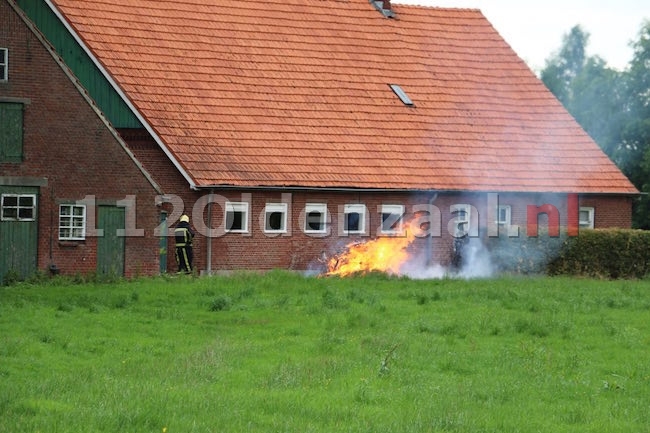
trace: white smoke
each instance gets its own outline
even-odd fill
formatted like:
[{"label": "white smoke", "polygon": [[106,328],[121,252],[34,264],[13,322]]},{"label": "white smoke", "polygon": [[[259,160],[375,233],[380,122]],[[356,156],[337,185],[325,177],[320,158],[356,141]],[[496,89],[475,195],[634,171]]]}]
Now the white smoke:
[{"label": "white smoke", "polygon": [[458,275],[460,278],[485,278],[493,276],[495,272],[495,268],[492,262],[489,251],[487,249],[480,240],[476,238],[472,238],[468,244],[464,247],[463,254],[463,264]]},{"label": "white smoke", "polygon": [[473,278],[488,278],[494,276],[495,272],[495,267],[491,260],[489,251],[478,238],[471,238],[469,242],[463,247],[462,254],[462,264],[460,269],[454,269],[437,264],[427,265],[424,255],[412,257],[412,259],[403,264],[400,270],[400,274],[413,279],[431,279],[454,278],[472,279]]}]

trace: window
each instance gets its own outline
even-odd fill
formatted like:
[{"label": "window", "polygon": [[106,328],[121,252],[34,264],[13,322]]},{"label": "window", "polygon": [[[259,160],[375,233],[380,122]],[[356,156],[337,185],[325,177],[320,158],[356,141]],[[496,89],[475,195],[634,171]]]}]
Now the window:
[{"label": "window", "polygon": [[348,204],[344,206],[344,217],[343,228],[345,234],[358,234],[365,233],[366,206],[362,204]]},{"label": "window", "polygon": [[496,219],[497,224],[504,225],[510,225],[511,223],[511,206],[509,205],[499,205],[497,209],[497,221]]},{"label": "window", "polygon": [[86,205],[78,205],[66,204],[59,206],[59,240],[84,240],[86,235]]},{"label": "window", "polygon": [[245,202],[227,202],[225,206],[225,219],[226,225],[225,229],[227,232],[242,233],[248,233],[248,215],[249,205]]},{"label": "window", "polygon": [[36,195],[7,194],[3,194],[1,198],[1,221],[34,221],[36,214]]},{"label": "window", "polygon": [[471,206],[468,204],[459,204],[453,205],[450,208],[452,215],[455,219],[454,221],[455,225],[453,229],[453,234],[455,237],[462,236],[469,234],[470,226],[470,222]]},{"label": "window", "polygon": [[409,106],[415,106],[413,102],[403,89],[398,85],[396,84],[389,84],[390,87],[403,103],[404,105]]},{"label": "window", "polygon": [[404,205],[381,205],[381,233],[388,234],[397,234],[402,232],[402,227],[404,211]]},{"label": "window", "polygon": [[7,81],[8,81],[8,49],[6,48],[0,48],[0,82]]},{"label": "window", "polygon": [[0,102],[0,162],[21,162],[23,154],[23,104],[19,103],[14,103]]},{"label": "window", "polygon": [[580,207],[579,212],[579,227],[583,228],[587,228],[594,229],[594,207]]},{"label": "window", "polygon": [[278,204],[266,204],[264,213],[265,217],[265,222],[264,231],[267,233],[287,233],[287,203],[280,203]]},{"label": "window", "polygon": [[327,204],[305,204],[305,214],[304,233],[327,233]]}]

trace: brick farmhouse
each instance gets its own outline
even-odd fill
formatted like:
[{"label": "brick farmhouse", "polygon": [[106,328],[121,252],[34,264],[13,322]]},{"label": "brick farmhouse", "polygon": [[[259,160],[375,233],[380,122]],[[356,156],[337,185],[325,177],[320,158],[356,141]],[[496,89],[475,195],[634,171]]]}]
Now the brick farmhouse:
[{"label": "brick farmhouse", "polygon": [[0,0],[0,192],[2,199],[0,278],[11,270],[23,275],[39,270],[68,274],[97,272],[129,276],[175,271],[169,229],[187,212],[196,231],[195,268],[200,271],[283,268],[308,271],[347,242],[400,234],[412,217],[429,217],[413,247],[426,253],[427,263],[448,264],[454,237],[465,232],[486,242],[518,225],[520,237],[529,234],[532,205],[534,224],[561,226],[571,232],[586,228],[631,227],[631,204],[639,192],[520,59],[479,10],[413,6],[382,1],[234,0]]}]

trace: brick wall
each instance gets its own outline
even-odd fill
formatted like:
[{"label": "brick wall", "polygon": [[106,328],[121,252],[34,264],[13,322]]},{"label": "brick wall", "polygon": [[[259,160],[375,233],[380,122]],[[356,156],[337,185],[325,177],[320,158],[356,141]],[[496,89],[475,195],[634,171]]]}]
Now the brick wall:
[{"label": "brick wall", "polygon": [[71,203],[92,195],[98,204],[114,204],[130,195],[135,195],[137,224],[145,230],[145,236],[126,237],[125,274],[130,276],[140,273],[152,274],[158,271],[158,240],[153,237],[153,228],[157,225],[158,211],[155,205],[155,190],[99,116],[37,38],[6,2],[0,2],[0,14],[2,21],[0,28],[0,45],[9,49],[9,81],[0,85],[0,99],[18,98],[27,102],[24,106],[24,162],[17,164],[0,164],[0,176],[7,178],[31,177],[47,178],[47,186],[41,187],[38,199],[38,267],[45,270],[52,262],[65,274],[95,273],[97,260],[96,250],[97,239],[90,237],[83,241],[59,242],[58,237],[58,207],[60,203]]},{"label": "brick wall", "polygon": [[[380,236],[381,216],[381,204],[405,204],[406,220],[416,217],[426,224],[420,228],[426,230],[433,226],[432,237],[418,237],[410,247],[410,252],[421,263],[449,265],[453,242],[453,228],[455,220],[450,207],[457,204],[468,204],[476,208],[478,236],[488,243],[488,194],[439,193],[433,202],[434,214],[415,213],[416,210],[425,211],[434,194],[363,192],[273,191],[249,191],[215,190],[212,197],[214,202],[209,212],[207,191],[182,195],[182,209],[191,216],[192,224],[198,233],[194,246],[196,268],[200,270],[208,269],[207,258],[209,253],[213,258],[209,267],[212,271],[243,269],[268,269],[279,268],[314,271],[323,271],[326,259],[338,253],[348,244]],[[526,236],[528,206],[551,205],[559,214],[561,227],[566,228],[567,222],[567,194],[499,194],[498,203],[512,205],[513,224],[519,225],[519,236]],[[368,211],[368,225],[364,235],[346,235],[341,233],[341,210],[344,204],[363,203]],[[247,233],[224,233],[224,201],[249,202],[249,229]],[[304,233],[304,210],[307,203],[326,203],[331,217],[327,236]],[[282,203],[289,204],[289,226],[286,234],[265,234],[263,221],[265,203]],[[606,199],[602,202],[597,197],[594,202],[580,200],[580,205],[596,204],[599,225],[630,227],[619,223],[624,220],[606,219],[606,214],[627,203],[629,209],[629,199]],[[545,236],[549,221],[545,214],[540,214],[537,220],[540,235]],[[181,212],[169,207],[170,216]],[[175,265],[170,255],[169,269],[174,269]],[[504,228],[492,225],[503,232]],[[207,248],[211,241],[211,253]]]},{"label": "brick wall", "polygon": [[580,199],[580,206],[592,207],[595,209],[594,222],[594,229],[611,227],[628,228],[632,227],[632,211],[633,199],[630,197],[608,196],[585,196]]},{"label": "brick wall", "polygon": [[[449,265],[453,242],[452,233],[454,218],[449,207],[458,204],[469,204],[477,210],[479,237],[488,242],[488,228],[491,223],[487,210],[488,204],[510,205],[512,210],[512,225],[519,225],[519,235],[526,236],[528,206],[551,205],[558,210],[560,227],[567,227],[567,194],[535,194],[505,193],[493,194],[490,199],[486,193],[419,193],[298,191],[294,190],[274,191],[213,189],[213,205],[208,213],[208,191],[190,191],[187,183],[151,138],[135,131],[120,131],[129,141],[129,146],[147,169],[155,175],[166,194],[176,196],[177,204],[167,203],[161,208],[169,212],[171,225],[175,224],[182,211],[190,215],[194,228],[207,227],[197,237],[194,245],[195,267],[200,270],[207,270],[208,242],[211,242],[211,270],[258,269],[281,268],[316,271],[323,270],[324,258],[331,257],[349,243],[378,236],[381,222],[379,210],[382,204],[404,204],[407,220],[414,216],[414,210],[426,208],[432,198],[435,212],[431,217],[422,217],[422,213],[415,215],[423,221],[431,221],[435,229],[432,237],[417,238],[409,249],[421,261]],[[631,198],[607,196],[598,197],[579,197],[579,206],[596,206],[596,227],[631,227]],[[365,236],[340,236],[339,208],[348,203],[364,203],[368,210],[368,225]],[[281,203],[283,199],[290,203],[288,234],[265,234],[261,221],[265,203]],[[304,220],[301,215],[307,203],[326,203],[331,216],[328,236],[319,236],[303,233]],[[250,202],[249,233],[223,233],[224,213],[223,204],[225,200],[237,202]],[[548,228],[548,217],[541,213],[537,220],[539,231],[542,235]],[[168,257],[168,269],[173,270],[176,266],[172,253]],[[502,233],[506,229],[492,224]],[[170,238],[169,244],[171,253],[174,243]]]},{"label": "brick wall", "polygon": [[[190,214],[194,228],[205,226],[215,232],[198,234],[195,243],[195,267],[200,270],[264,269],[283,268],[302,270],[323,270],[323,259],[337,253],[348,243],[375,237],[381,224],[379,208],[382,204],[405,204],[407,219],[413,216],[414,206],[424,209],[432,199],[436,210],[423,229],[433,228],[434,236],[418,238],[411,247],[412,252],[432,263],[448,264],[453,241],[449,228],[454,219],[449,207],[454,204],[470,204],[477,210],[479,236],[485,240],[491,223],[487,213],[488,194],[432,193],[398,193],[349,191],[337,192],[288,190],[290,205],[289,233],[270,236],[259,226],[265,203],[277,203],[283,199],[283,191],[215,189],[213,197],[250,203],[250,230],[247,234],[223,233],[224,210],[220,204],[204,205],[208,191],[191,191],[187,182],[149,135],[145,131],[120,130],[131,150],[172,201],[156,206],[156,191],[122,148],[117,140],[36,38],[5,2],[0,2],[0,16],[4,17],[0,31],[0,41],[10,49],[10,81],[0,85],[0,97],[29,99],[25,112],[25,161],[21,164],[0,164],[0,176],[26,176],[47,178],[47,186],[40,189],[38,266],[43,269],[53,262],[66,274],[95,272],[97,239],[91,237],[81,242],[59,242],[57,234],[58,205],[93,195],[97,203],[114,204],[130,195],[136,196],[135,228],[144,230],[144,236],[127,237],[126,242],[126,275],[156,274],[159,268],[158,259],[159,240],[154,236],[161,210],[169,213],[170,223],[175,223],[183,212]],[[525,235],[528,205],[551,204],[558,209],[561,225],[567,225],[566,194],[498,194],[498,203],[512,206],[512,223],[520,227],[520,235]],[[580,196],[580,206],[594,206],[596,227],[631,227],[631,198],[611,196]],[[365,236],[345,236],[340,234],[339,208],[348,203],[364,203],[368,210],[368,225]],[[306,203],[326,203],[331,216],[328,236],[305,235],[300,216]],[[174,270],[173,240],[169,238],[168,270]],[[537,218],[541,229],[548,223],[546,215]],[[212,260],[208,266],[208,242],[211,247]]]}]

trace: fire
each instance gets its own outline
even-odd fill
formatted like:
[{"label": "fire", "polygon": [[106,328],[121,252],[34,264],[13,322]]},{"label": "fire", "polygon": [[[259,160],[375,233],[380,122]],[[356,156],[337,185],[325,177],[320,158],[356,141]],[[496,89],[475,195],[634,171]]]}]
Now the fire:
[{"label": "fire", "polygon": [[398,275],[403,264],[409,260],[410,255],[407,249],[415,238],[414,230],[407,230],[404,234],[397,236],[383,237],[363,242],[355,242],[347,245],[343,252],[331,258],[328,262],[326,276],[347,276],[358,273],[366,273],[375,271]]}]

